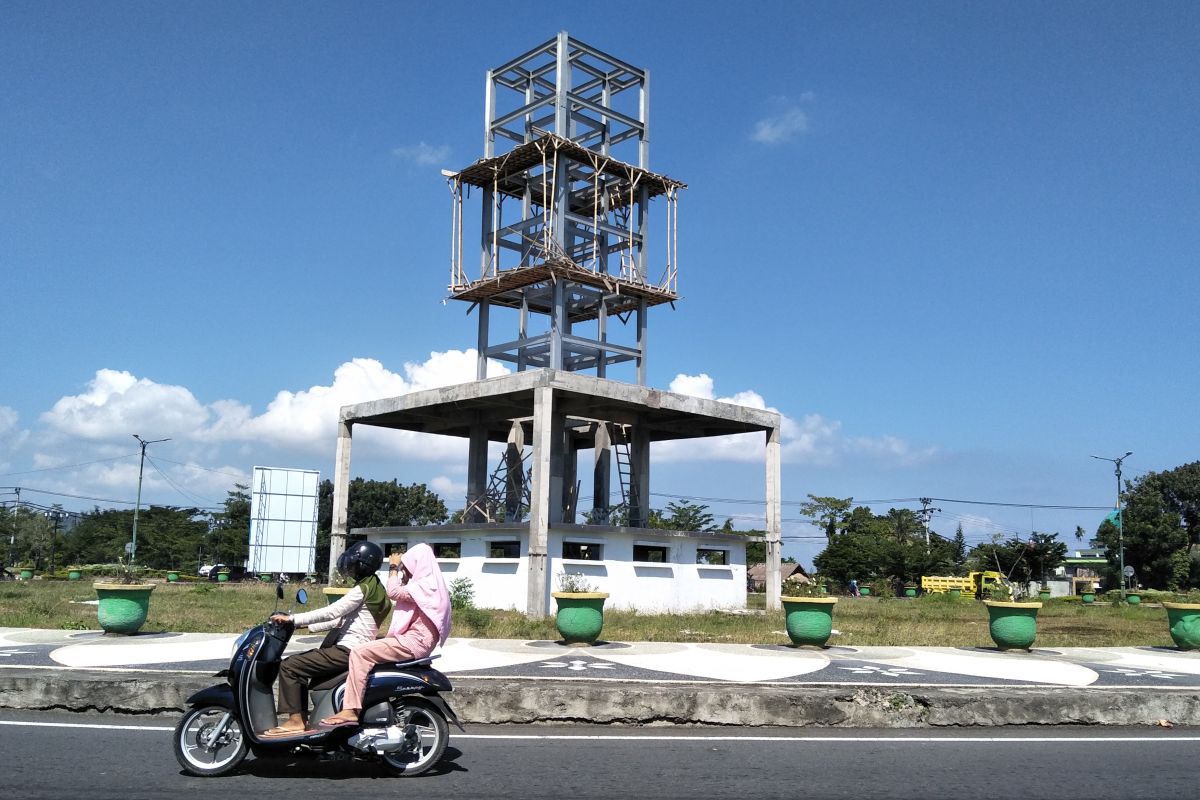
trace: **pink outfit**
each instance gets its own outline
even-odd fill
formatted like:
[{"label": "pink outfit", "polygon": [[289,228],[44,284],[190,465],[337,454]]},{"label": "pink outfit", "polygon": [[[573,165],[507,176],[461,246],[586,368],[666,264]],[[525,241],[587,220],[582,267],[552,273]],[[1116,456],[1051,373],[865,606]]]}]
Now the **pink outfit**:
[{"label": "pink outfit", "polygon": [[401,561],[411,578],[404,584],[398,574],[390,577],[386,587],[388,595],[396,604],[387,637],[351,648],[343,709],[362,710],[362,697],[370,671],[375,665],[426,657],[449,636],[451,624],[451,607],[449,593],[432,549],[423,543],[414,546],[401,556]]}]

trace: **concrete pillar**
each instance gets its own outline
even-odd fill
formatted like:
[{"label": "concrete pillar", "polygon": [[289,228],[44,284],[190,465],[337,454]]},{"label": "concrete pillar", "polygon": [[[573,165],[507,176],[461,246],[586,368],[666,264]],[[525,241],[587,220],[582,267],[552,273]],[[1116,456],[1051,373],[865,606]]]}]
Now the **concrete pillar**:
[{"label": "concrete pillar", "polygon": [[578,508],[578,445],[573,431],[564,429],[563,456],[563,507],[562,522],[570,524],[575,524]]},{"label": "concrete pillar", "polygon": [[778,610],[781,606],[781,465],[780,426],[776,426],[766,433],[766,498],[766,576],[766,610]]},{"label": "concrete pillar", "polygon": [[532,442],[531,508],[529,525],[527,602],[526,609],[527,616],[534,619],[541,618],[547,613],[548,559],[548,533],[550,518],[551,452],[553,448],[553,418],[554,414],[553,389],[548,386],[540,386],[534,390],[534,408]]},{"label": "concrete pillar", "polygon": [[609,524],[609,516],[611,505],[611,456],[610,437],[608,433],[607,423],[599,422],[594,425],[595,435],[594,447],[595,453],[593,483],[592,520],[598,524]]},{"label": "concrete pillar", "polygon": [[650,498],[650,438],[644,419],[639,418],[636,424],[632,425],[630,447],[630,496],[629,523],[631,527],[648,527],[649,522]]},{"label": "concrete pillar", "polygon": [[519,521],[521,517],[521,509],[524,498],[525,473],[523,460],[525,444],[525,438],[522,423],[518,421],[513,423],[508,438],[504,458],[506,472],[505,493],[505,510],[504,521]]},{"label": "concrete pillar", "polygon": [[335,578],[337,560],[345,550],[347,541],[348,505],[348,490],[350,479],[350,470],[352,435],[352,423],[339,420],[334,469],[332,518],[327,582],[332,583]]},{"label": "concrete pillar", "polygon": [[548,518],[550,525],[563,522],[568,488],[566,480],[567,469],[565,417],[555,404],[550,415],[551,450],[549,456],[549,477]]},{"label": "concrete pillar", "polygon": [[464,517],[464,522],[485,522],[482,509],[472,506],[486,494],[488,476],[487,469],[488,439],[486,426],[477,422],[470,425],[469,434],[467,506],[468,510]]}]

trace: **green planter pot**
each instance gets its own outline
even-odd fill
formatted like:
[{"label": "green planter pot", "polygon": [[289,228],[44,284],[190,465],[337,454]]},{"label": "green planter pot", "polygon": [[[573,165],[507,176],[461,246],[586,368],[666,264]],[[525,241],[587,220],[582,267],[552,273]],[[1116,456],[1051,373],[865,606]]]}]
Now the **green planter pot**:
[{"label": "green planter pot", "polygon": [[31,568],[21,568],[19,572],[20,578],[26,580],[32,579],[34,575],[34,570]]},{"label": "green planter pot", "polygon": [[874,592],[870,586],[860,586],[860,596],[871,596]]},{"label": "green planter pot", "polygon": [[1127,604],[1132,605],[1140,605],[1141,601],[1140,594],[1135,592],[1128,592],[1126,595],[1126,600]]},{"label": "green planter pot", "polygon": [[1174,642],[1181,650],[1195,650],[1200,649],[1200,604],[1192,603],[1180,603],[1164,602],[1163,606],[1167,611],[1169,631]]},{"label": "green planter pot", "polygon": [[93,586],[99,599],[97,615],[100,626],[106,633],[135,634],[146,621],[151,593],[154,588],[154,584],[130,584],[94,583]]},{"label": "green planter pot", "polygon": [[81,570],[74,569],[68,571],[68,581],[77,581],[81,579],[82,575]]},{"label": "green planter pot", "polygon": [[593,644],[601,633],[603,625],[603,605],[609,594],[597,592],[578,593],[553,592],[552,595],[557,603],[556,625],[558,632],[567,644]]},{"label": "green planter pot", "polygon": [[780,597],[785,615],[785,624],[788,635],[794,645],[824,646],[831,635],[833,606],[838,602],[838,598],[818,597]]},{"label": "green planter pot", "polygon": [[952,600],[956,600],[961,598],[961,588],[951,588],[947,590],[949,595]]},{"label": "green planter pot", "polygon": [[1082,596],[1082,602],[1086,604],[1093,604],[1095,601],[1095,592],[1083,592],[1081,596]]},{"label": "green planter pot", "polygon": [[917,596],[917,586],[903,586],[903,592],[905,597],[914,598]]},{"label": "green planter pot", "polygon": [[1020,603],[985,600],[989,615],[989,632],[996,646],[1001,650],[1020,649],[1030,649],[1036,637],[1036,623],[1037,611],[1043,605],[1039,602]]},{"label": "green planter pot", "polygon": [[1039,590],[1039,601],[1043,602],[1051,600],[1051,593],[1049,589]]},{"label": "green planter pot", "polygon": [[173,583],[178,582],[179,578],[179,574],[174,571],[169,571],[167,574],[167,581]]},{"label": "green planter pot", "polygon": [[270,582],[274,579],[271,573],[260,573],[259,578],[261,582]]},{"label": "green planter pot", "polygon": [[228,582],[230,579],[230,572],[219,572],[217,578],[218,582]]}]

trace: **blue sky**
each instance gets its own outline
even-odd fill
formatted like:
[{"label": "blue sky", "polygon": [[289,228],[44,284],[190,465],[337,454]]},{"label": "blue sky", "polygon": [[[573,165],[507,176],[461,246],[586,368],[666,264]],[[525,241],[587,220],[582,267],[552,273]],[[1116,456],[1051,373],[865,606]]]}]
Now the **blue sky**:
[{"label": "blue sky", "polygon": [[[450,199],[438,170],[462,168],[482,155],[484,72],[561,31],[651,71],[652,168],[689,183],[680,203],[680,304],[651,313],[649,384],[770,406],[785,414],[785,537],[813,536],[792,504],[810,492],[911,509],[915,496],[1011,503],[1022,507],[938,502],[932,528],[949,535],[960,521],[972,542],[1000,533],[1093,531],[1105,512],[1024,505],[1107,506],[1116,488],[1111,466],[1088,457],[1131,451],[1126,477],[1194,461],[1200,453],[1195,411],[1200,382],[1195,326],[1200,244],[1200,8],[1193,3],[750,3],[736,7],[691,3],[523,4],[521,12],[453,3],[5,3],[0,14],[0,258],[5,282],[0,297],[0,486],[23,486],[22,499],[79,510],[136,495],[136,434],[173,441],[151,446],[144,495],[146,502],[213,505],[256,464],[331,470],[338,405],[471,378],[475,323],[461,303],[443,304],[449,264]],[[753,448],[736,444],[673,453],[651,476],[656,506],[675,496],[705,498],[716,516],[750,528],[761,514],[762,471]],[[355,469],[364,476],[430,483],[456,508],[465,482],[465,456],[458,444],[363,433],[356,437]],[[818,542],[791,537],[784,552],[810,562]]]}]

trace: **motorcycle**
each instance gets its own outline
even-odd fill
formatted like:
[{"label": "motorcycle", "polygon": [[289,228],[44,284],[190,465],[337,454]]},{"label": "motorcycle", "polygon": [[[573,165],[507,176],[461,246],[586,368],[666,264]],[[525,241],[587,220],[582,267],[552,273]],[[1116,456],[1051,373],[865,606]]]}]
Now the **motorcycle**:
[{"label": "motorcycle", "polygon": [[[289,736],[263,736],[277,721],[274,686],[285,649],[296,627],[290,621],[278,623],[269,620],[243,633],[235,643],[229,667],[216,674],[227,681],[194,693],[187,701],[189,709],[174,730],[174,753],[184,771],[194,776],[213,777],[231,773],[251,751],[257,758],[311,756],[323,758],[354,758],[381,762],[396,776],[417,776],[427,771],[439,762],[450,738],[448,721],[465,730],[440,693],[453,691],[449,679],[430,664],[438,656],[377,666],[368,678],[359,725],[303,731]],[[343,673],[308,688],[314,707],[309,719],[323,719],[341,710],[347,674]],[[295,599],[302,605],[307,602],[307,590],[300,588]],[[284,599],[282,583],[276,587],[277,602]]]}]

